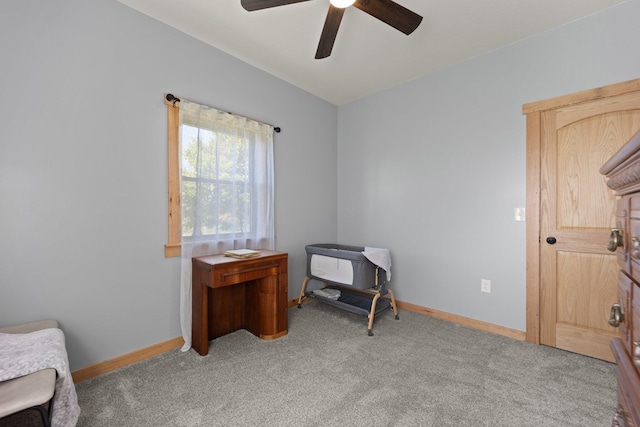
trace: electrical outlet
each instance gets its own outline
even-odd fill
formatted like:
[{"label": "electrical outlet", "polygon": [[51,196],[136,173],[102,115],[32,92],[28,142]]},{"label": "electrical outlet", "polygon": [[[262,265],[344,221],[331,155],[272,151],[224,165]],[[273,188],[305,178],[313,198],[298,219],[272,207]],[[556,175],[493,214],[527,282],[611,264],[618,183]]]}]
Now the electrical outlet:
[{"label": "electrical outlet", "polygon": [[491,291],[491,281],[487,279],[481,279],[481,292],[488,293],[492,292]]}]

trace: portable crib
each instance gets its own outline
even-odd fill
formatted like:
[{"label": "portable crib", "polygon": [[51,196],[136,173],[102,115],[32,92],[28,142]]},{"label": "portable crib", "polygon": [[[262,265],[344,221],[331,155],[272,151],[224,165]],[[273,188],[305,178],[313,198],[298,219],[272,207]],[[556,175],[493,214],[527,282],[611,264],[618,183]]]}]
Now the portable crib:
[{"label": "portable crib", "polygon": [[[387,276],[385,271],[367,259],[363,254],[365,247],[357,246],[319,243],[305,246],[307,257],[307,275],[303,282],[298,301],[298,308],[302,308],[302,302],[306,297],[311,297],[328,304],[356,314],[368,316],[368,335],[373,336],[372,328],[375,314],[392,307],[396,319],[399,319],[397,307],[393,293],[387,286]],[[338,299],[334,299],[328,296],[330,292],[306,292],[307,283],[313,279],[324,282],[324,287],[321,291],[332,289],[340,289],[340,295]],[[388,294],[390,298],[381,298]]]}]

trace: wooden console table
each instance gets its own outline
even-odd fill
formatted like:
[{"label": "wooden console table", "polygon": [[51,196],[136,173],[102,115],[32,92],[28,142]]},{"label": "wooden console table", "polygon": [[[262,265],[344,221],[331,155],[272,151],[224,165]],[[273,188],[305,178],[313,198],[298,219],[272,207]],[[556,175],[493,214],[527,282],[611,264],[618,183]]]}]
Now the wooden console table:
[{"label": "wooden console table", "polygon": [[278,338],[288,333],[288,254],[261,249],[259,256],[242,259],[217,255],[192,258],[192,346],[201,356],[208,355],[208,341],[240,329],[245,329],[262,339],[269,340]]}]

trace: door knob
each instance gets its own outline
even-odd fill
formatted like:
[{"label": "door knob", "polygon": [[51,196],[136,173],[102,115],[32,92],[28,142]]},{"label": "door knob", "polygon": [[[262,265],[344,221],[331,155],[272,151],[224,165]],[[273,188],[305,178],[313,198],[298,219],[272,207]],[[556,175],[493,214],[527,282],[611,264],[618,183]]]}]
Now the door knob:
[{"label": "door knob", "polygon": [[613,228],[610,235],[609,242],[607,249],[612,252],[616,252],[617,248],[622,246],[622,235],[619,229],[617,228]]},{"label": "door knob", "polygon": [[555,237],[547,237],[546,240],[547,243],[550,244],[555,244],[557,241]]}]

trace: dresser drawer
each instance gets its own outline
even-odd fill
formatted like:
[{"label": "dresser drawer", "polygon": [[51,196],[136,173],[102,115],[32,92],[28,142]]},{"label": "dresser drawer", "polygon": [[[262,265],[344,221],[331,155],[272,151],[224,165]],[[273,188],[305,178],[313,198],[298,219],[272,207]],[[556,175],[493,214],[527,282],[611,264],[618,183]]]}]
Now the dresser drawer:
[{"label": "dresser drawer", "polygon": [[630,197],[625,197],[616,199],[616,205],[615,209],[616,221],[615,229],[617,229],[620,234],[622,240],[620,245],[616,248],[617,261],[620,268],[625,271],[631,273],[631,263],[628,249],[631,242],[627,228],[629,218],[630,202]]},{"label": "dresser drawer", "polygon": [[640,282],[640,195],[631,195],[633,196],[623,198],[619,201],[620,205],[618,210],[618,203],[616,206],[616,216],[619,210],[621,213],[628,209],[628,230],[626,239],[623,235],[625,251],[628,253],[630,259],[632,275],[636,281]]},{"label": "dresser drawer", "polygon": [[629,254],[631,270],[631,274],[634,280],[640,283],[640,219],[631,219],[629,222],[629,233],[628,247],[627,251]]},{"label": "dresser drawer", "polygon": [[[632,329],[633,313],[631,313],[638,310],[632,310],[631,299],[632,291],[634,285],[633,281],[623,271],[619,271],[618,276],[618,293],[619,299],[618,303],[620,307],[622,314],[618,328],[619,335],[624,345],[625,350],[630,354],[632,350],[632,340],[631,333]],[[611,316],[614,317],[614,309],[613,306]]]},{"label": "dresser drawer", "polygon": [[[629,212],[629,217],[631,218],[640,219],[640,194],[632,194],[623,198],[630,201],[625,205],[620,205],[621,210],[627,209]],[[618,205],[616,205],[616,209],[618,209]]]},{"label": "dresser drawer", "polygon": [[617,366],[618,398],[618,405],[616,417],[621,418],[627,424],[617,424],[628,427],[631,426],[640,427],[640,407],[634,403],[640,401],[640,378],[628,355],[621,346],[619,340],[615,339],[611,342],[611,347],[616,360]]},{"label": "dresser drawer", "polygon": [[632,288],[632,302],[630,306],[631,310],[631,324],[626,325],[631,331],[631,349],[630,353],[634,364],[640,375],[640,288],[637,283]]}]

